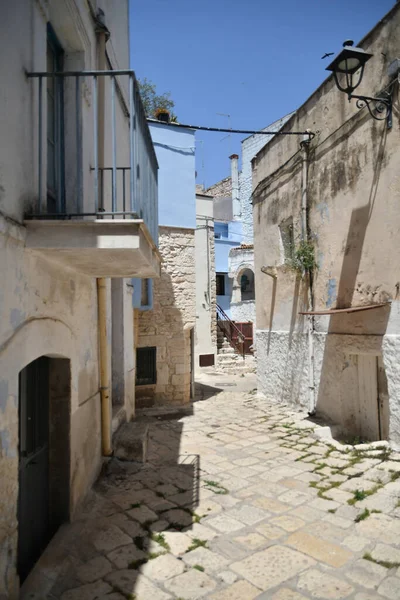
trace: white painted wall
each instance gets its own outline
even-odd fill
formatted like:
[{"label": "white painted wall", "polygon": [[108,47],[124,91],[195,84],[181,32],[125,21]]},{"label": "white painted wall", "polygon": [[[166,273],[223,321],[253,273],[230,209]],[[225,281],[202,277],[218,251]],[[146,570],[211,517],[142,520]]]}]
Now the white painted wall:
[{"label": "white painted wall", "polygon": [[196,201],[195,259],[196,277],[196,315],[195,364],[198,368],[200,354],[216,354],[216,335],[215,331],[216,325],[216,295],[214,241],[213,198],[197,194]]},{"label": "white painted wall", "polygon": [[[0,72],[7,85],[2,86],[0,121],[0,300],[0,596],[14,600],[19,596],[16,560],[18,531],[17,514],[18,488],[18,374],[28,364],[42,355],[68,358],[71,362],[71,432],[70,453],[71,457],[70,492],[72,517],[98,474],[101,464],[100,408],[96,280],[51,263],[51,252],[48,259],[38,256],[25,248],[24,214],[38,201],[38,182],[37,119],[38,109],[37,82],[26,78],[25,71],[46,71],[46,23],[50,20],[65,51],[65,69],[96,69],[96,38],[93,23],[86,0],[22,0],[9,4],[3,12],[0,27],[2,43],[7,52],[0,53]],[[99,0],[96,5],[103,6],[112,41],[107,44],[114,67],[129,68],[128,0]],[[88,209],[93,206],[92,166],[93,162],[93,130],[91,89],[84,83],[82,90],[84,207]],[[70,210],[74,208],[75,162],[74,116],[71,89],[66,85],[66,181],[67,205]],[[121,297],[127,319],[125,325],[131,333],[126,333],[123,342],[124,369],[131,375],[126,384],[126,406],[129,417],[133,411],[133,384],[134,377],[133,330],[130,290],[126,286]],[[127,157],[126,118],[117,104],[117,122],[120,157]],[[111,290],[108,292],[108,338],[111,346]],[[46,164],[43,160],[43,176],[45,181]]]}]

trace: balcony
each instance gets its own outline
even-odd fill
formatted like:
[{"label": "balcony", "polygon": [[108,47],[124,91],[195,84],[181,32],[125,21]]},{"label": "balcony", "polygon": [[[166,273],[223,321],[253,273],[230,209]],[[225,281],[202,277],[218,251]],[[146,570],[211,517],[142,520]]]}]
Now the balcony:
[{"label": "balcony", "polygon": [[82,71],[78,72],[43,72],[26,74],[32,80],[33,106],[36,128],[34,161],[38,195],[24,218],[27,231],[26,247],[32,251],[89,276],[100,277],[152,278],[159,276],[161,259],[158,250],[158,200],[157,179],[158,165],[135,77],[134,71]]}]

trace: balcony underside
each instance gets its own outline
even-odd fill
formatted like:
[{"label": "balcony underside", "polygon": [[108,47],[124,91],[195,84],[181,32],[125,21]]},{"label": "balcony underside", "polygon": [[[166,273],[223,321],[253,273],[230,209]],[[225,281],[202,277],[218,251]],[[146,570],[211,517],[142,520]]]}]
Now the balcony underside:
[{"label": "balcony underside", "polygon": [[25,220],[27,231],[26,247],[41,254],[47,258],[86,275],[94,277],[125,278],[137,277],[142,278],[150,278],[159,277],[161,258],[156,246],[143,221],[130,219],[120,220],[102,219],[98,220]]}]

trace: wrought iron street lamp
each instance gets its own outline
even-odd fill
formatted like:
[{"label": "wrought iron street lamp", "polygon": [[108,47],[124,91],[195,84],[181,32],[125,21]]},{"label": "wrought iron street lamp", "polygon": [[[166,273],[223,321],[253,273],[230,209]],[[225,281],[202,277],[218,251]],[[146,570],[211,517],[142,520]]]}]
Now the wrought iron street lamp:
[{"label": "wrought iron street lamp", "polygon": [[365,65],[373,55],[357,47],[353,47],[353,40],[346,40],[343,44],[343,48],[340,52],[326,69],[332,72],[334,77],[335,83],[339,90],[347,94],[349,102],[355,98],[357,107],[360,109],[366,106],[371,116],[377,120],[386,120],[389,129],[392,125],[392,105],[391,94],[387,92],[383,92],[379,97],[373,97],[353,94],[354,90],[360,85],[363,77]]}]

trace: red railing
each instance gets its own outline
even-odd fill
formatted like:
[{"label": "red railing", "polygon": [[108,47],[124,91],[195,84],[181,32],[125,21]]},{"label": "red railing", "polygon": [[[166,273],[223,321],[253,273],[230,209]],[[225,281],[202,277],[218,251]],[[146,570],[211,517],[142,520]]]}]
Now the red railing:
[{"label": "red railing", "polygon": [[243,334],[235,324],[229,317],[222,308],[222,307],[217,304],[216,306],[217,310],[217,324],[219,328],[224,334],[224,335],[228,340],[231,346],[245,359],[245,337]]}]

